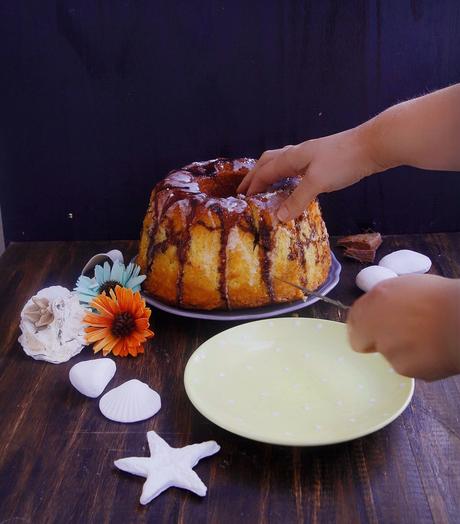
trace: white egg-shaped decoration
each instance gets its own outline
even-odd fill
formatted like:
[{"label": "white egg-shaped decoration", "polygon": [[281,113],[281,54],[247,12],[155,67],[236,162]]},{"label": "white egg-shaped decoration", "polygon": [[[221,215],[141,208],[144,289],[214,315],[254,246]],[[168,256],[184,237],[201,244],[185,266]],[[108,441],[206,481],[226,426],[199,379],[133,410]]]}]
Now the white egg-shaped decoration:
[{"label": "white egg-shaped decoration", "polygon": [[96,359],[79,362],[72,367],[69,372],[69,379],[71,383],[79,392],[88,397],[95,398],[102,394],[107,385],[113,377],[116,371],[116,365],[114,361],[109,358]]},{"label": "white egg-shaped decoration", "polygon": [[379,266],[385,267],[393,271],[399,275],[416,274],[423,274],[429,271],[432,263],[429,257],[420,253],[410,250],[403,249],[391,253],[383,257],[379,262]]},{"label": "white egg-shaped decoration", "polygon": [[380,282],[387,279],[394,278],[398,276],[395,272],[387,268],[381,266],[377,266],[373,265],[365,268],[360,271],[356,277],[356,284],[362,291],[367,292]]},{"label": "white egg-shaped decoration", "polygon": [[161,400],[159,395],[146,384],[134,378],[111,390],[102,396],[99,402],[99,407],[102,414],[107,418],[116,422],[130,423],[148,419],[157,413],[161,407]]}]

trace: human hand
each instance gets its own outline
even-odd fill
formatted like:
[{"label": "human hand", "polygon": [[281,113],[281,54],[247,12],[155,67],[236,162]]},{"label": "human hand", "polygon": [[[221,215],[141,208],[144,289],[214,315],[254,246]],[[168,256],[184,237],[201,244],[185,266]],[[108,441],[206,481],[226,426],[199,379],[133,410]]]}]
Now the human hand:
[{"label": "human hand", "polygon": [[387,280],[379,284],[355,302],[348,315],[348,330],[350,342],[355,351],[366,353],[371,352],[380,352],[389,362],[397,372],[403,375],[429,380],[440,379],[460,372],[460,281],[432,275],[410,275]]},{"label": "human hand", "polygon": [[311,201],[320,193],[333,191],[349,186],[365,177],[383,169],[372,158],[368,128],[367,124],[356,128],[322,138],[310,140],[294,146],[287,146],[281,149],[266,151],[260,158],[253,170],[248,173],[238,188],[238,193],[246,193],[250,195],[265,191],[269,186],[286,177],[301,176],[302,180],[296,189],[284,202],[278,211],[278,220],[285,221],[295,218],[303,212]]}]

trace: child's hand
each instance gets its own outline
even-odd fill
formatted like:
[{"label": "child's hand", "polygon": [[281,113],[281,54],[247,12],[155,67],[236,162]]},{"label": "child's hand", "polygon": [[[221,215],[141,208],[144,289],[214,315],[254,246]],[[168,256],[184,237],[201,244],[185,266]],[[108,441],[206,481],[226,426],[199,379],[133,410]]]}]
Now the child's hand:
[{"label": "child's hand", "polygon": [[379,284],[357,301],[350,311],[348,319],[349,338],[353,349],[359,352],[381,352],[399,374],[430,380],[443,378],[460,372],[460,280],[454,280],[432,275],[413,275],[388,280]]},{"label": "child's hand", "polygon": [[375,172],[383,170],[373,161],[370,151],[367,135],[367,126],[365,125],[347,131],[321,138],[307,141],[295,146],[287,146],[278,150],[266,151],[261,157],[254,168],[243,180],[238,189],[239,193],[255,194],[264,191],[272,184],[284,178],[299,175],[303,177],[302,181],[290,197],[288,197],[278,211],[278,218],[283,222],[297,217],[319,193],[332,191],[346,187]]}]

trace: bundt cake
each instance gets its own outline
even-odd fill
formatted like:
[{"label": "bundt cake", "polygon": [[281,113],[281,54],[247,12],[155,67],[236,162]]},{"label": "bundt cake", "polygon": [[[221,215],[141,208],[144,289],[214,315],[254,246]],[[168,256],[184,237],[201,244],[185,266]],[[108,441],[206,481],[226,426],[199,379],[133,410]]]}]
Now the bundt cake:
[{"label": "bundt cake", "polygon": [[251,196],[236,193],[238,185],[255,163],[252,159],[217,159],[204,162],[196,162],[172,172],[153,189],[143,224],[138,261],[143,272],[147,277],[143,285],[144,292],[165,303],[185,308],[212,309],[248,308],[300,299],[304,296],[300,291],[282,282],[278,278],[304,286],[311,290],[318,288],[327,278],[331,262],[331,257],[327,232],[317,201],[313,201],[308,208],[298,219],[282,224],[275,216],[281,202],[298,185],[298,179],[287,179],[271,187],[269,192]]}]

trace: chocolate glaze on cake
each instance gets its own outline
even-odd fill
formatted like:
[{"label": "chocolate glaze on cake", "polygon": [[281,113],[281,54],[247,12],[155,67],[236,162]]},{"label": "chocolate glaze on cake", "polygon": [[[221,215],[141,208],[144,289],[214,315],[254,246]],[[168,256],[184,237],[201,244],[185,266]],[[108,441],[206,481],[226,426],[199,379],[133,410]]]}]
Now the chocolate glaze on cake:
[{"label": "chocolate glaze on cake", "polygon": [[195,162],[171,173],[154,188],[144,222],[138,259],[143,272],[148,276],[143,290],[166,302],[188,308],[217,309],[229,309],[237,307],[252,307],[302,298],[300,292],[276,280],[275,276],[315,289],[327,278],[330,264],[330,254],[327,233],[316,201],[297,219],[286,224],[279,223],[276,214],[279,205],[299,183],[298,179],[287,179],[271,187],[268,192],[249,197],[235,192],[243,178],[255,164],[255,160],[243,158],[235,160],[217,159],[205,162]]}]

